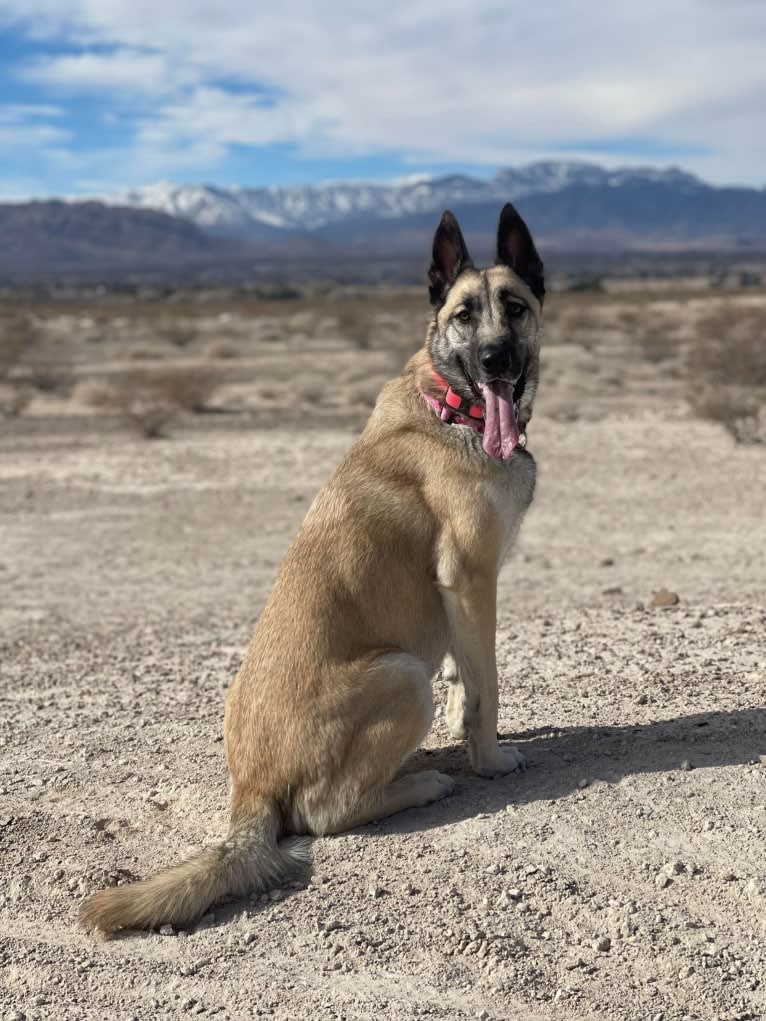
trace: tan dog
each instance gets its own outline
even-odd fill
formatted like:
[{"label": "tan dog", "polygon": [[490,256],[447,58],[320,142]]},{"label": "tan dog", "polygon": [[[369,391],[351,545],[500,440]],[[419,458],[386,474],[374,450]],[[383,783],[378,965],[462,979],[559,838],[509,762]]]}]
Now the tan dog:
[{"label": "tan dog", "polygon": [[483,776],[508,773],[524,763],[520,752],[497,742],[496,578],[534,493],[535,464],[520,442],[531,413],[538,377],[538,329],[544,292],[542,265],[524,222],[509,204],[500,215],[496,266],[475,270],[455,218],[445,211],[435,235],[429,282],[434,314],[424,349],[411,360],[402,376],[385,385],[365,430],[315,500],[282,565],[226,704],[225,741],[232,786],[230,833],[223,843],[141,882],[96,893],[82,905],[82,922],[103,931],[193,923],[215,900],[276,884],[308,859],[307,840],[277,841],[292,834],[327,835],[442,798],[453,790],[453,780],[434,770],[396,776],[402,763],[428,733],[433,717],[431,681],[443,660],[450,684],[447,717],[452,734],[466,739],[472,767]]}]

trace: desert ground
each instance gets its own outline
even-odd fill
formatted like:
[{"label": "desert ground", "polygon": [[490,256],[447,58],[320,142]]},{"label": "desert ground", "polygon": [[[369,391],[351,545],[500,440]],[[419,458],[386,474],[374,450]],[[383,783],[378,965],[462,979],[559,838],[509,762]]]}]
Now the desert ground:
[{"label": "desert ground", "polygon": [[77,928],[77,907],[92,890],[147,874],[222,836],[226,827],[227,778],[222,745],[223,700],[287,545],[319,486],[353,441],[382,383],[420,342],[428,310],[422,291],[333,289],[297,295],[176,294],[33,302],[6,296],[0,308],[4,417],[0,422],[0,1015],[4,1020],[185,1018],[492,1019],[507,1021],[752,1021],[766,1017],[766,447],[761,442],[766,295],[760,286],[723,288],[704,278],[552,294],[548,303],[541,388],[528,439],[540,472],[536,499],[500,581],[498,637],[502,734],[528,755],[528,772],[487,781],[471,774],[465,750],[445,730],[443,685],[434,682],[435,727],[408,768],[437,768],[455,777],[456,793],[442,802],[315,843],[312,881],[218,906],[193,929],[99,939]]}]

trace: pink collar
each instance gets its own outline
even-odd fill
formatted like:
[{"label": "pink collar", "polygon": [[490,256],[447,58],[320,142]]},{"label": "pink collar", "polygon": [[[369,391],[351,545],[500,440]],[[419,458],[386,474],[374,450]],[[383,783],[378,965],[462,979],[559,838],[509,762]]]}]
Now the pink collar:
[{"label": "pink collar", "polygon": [[420,390],[421,396],[443,422],[450,424],[467,425],[481,434],[485,429],[484,410],[481,405],[472,403],[455,392],[444,378],[431,365],[431,370],[434,380],[440,387],[444,387],[444,394],[440,399]]}]

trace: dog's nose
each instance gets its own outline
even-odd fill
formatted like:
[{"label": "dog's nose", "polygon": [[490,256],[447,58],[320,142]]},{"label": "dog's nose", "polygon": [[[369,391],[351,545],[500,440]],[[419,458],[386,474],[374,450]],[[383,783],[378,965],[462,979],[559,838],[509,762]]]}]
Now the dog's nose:
[{"label": "dog's nose", "polygon": [[479,357],[480,364],[489,378],[495,378],[507,374],[511,364],[509,347],[499,343],[493,343],[485,346],[480,350]]}]

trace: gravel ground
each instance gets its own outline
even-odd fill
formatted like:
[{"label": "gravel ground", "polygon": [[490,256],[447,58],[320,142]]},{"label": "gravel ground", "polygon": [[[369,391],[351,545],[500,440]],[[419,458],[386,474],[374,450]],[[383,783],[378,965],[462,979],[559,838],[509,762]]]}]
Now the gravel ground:
[{"label": "gravel ground", "polygon": [[764,449],[737,447],[720,429],[649,407],[643,414],[569,423],[535,419],[530,444],[540,464],[539,490],[517,551],[501,577],[498,655],[501,674],[501,729],[523,747],[531,764],[526,774],[486,781],[469,773],[464,749],[449,738],[443,719],[444,692],[436,685],[437,722],[413,764],[453,774],[457,793],[442,802],[315,844],[311,884],[223,905],[191,932],[135,935],[99,942],[77,929],[76,912],[83,895],[102,885],[146,874],[224,833],[227,786],[221,733],[223,700],[285,547],[318,487],[352,439],[346,430],[245,432],[199,427],[153,443],[113,434],[20,432],[0,438],[0,1019],[295,1018],[476,1018],[524,1021],[759,1019],[766,1015],[766,659]]}]

